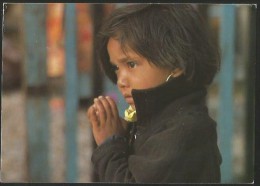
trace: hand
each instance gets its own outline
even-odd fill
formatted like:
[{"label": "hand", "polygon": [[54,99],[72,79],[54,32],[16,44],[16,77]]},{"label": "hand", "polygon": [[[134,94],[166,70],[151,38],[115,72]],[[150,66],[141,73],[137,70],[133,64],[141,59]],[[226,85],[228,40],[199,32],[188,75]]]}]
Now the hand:
[{"label": "hand", "polygon": [[113,135],[126,135],[126,128],[127,123],[121,118],[119,116],[117,107],[115,103],[111,98],[107,96],[108,97],[98,96],[100,97],[94,99],[94,104],[89,108],[87,112],[87,116],[90,122],[92,129],[93,135],[97,144],[98,145],[99,145],[104,142],[107,138]]}]

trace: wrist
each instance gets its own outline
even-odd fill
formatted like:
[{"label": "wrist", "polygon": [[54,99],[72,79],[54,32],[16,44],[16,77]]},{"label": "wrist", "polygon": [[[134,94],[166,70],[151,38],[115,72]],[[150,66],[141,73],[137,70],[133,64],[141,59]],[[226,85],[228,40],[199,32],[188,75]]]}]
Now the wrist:
[{"label": "wrist", "polygon": [[99,146],[110,143],[110,142],[115,141],[120,141],[118,140],[127,142],[127,138],[126,137],[122,135],[115,134],[105,139],[103,142],[98,145]]}]

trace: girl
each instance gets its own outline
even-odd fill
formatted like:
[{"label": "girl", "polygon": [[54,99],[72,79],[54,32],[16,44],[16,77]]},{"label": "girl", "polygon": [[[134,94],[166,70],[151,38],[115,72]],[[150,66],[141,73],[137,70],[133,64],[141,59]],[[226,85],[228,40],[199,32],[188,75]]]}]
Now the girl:
[{"label": "girl", "polygon": [[220,171],[221,157],[217,144],[216,123],[209,117],[205,99],[207,93],[206,89],[212,81],[215,74],[219,68],[219,55],[198,13],[190,4],[139,4],[131,5],[115,10],[105,22],[100,32],[97,51],[102,68],[108,76],[118,87],[130,107],[126,110],[124,119],[120,118],[118,112],[116,104],[110,97],[102,96],[94,99],[94,103],[89,109],[87,114],[92,127],[94,137],[98,147],[93,151],[92,160],[101,182],[132,182],[157,183],[220,182]]}]

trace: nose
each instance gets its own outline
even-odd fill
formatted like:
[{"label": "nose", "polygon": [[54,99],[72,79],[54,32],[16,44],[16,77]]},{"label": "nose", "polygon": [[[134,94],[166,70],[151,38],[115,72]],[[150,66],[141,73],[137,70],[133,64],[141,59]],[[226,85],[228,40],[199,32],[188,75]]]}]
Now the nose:
[{"label": "nose", "polygon": [[121,89],[125,88],[129,86],[128,77],[127,79],[127,74],[125,72],[121,71],[122,72],[118,72],[117,77],[117,86]]}]

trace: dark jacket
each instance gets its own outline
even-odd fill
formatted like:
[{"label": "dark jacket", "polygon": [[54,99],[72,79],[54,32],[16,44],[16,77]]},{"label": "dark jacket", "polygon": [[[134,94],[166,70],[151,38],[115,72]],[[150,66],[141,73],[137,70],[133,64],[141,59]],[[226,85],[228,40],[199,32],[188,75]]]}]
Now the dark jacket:
[{"label": "dark jacket", "polygon": [[101,182],[128,182],[151,183],[215,183],[220,182],[220,172],[221,156],[217,144],[216,124],[209,116],[205,101],[206,95],[206,89],[193,86],[185,81],[185,79],[181,76],[161,85],[158,87],[145,90],[133,90],[132,93],[135,103],[138,121],[134,123],[129,123],[129,137],[122,137],[114,136],[94,150],[92,157],[92,162]]}]

